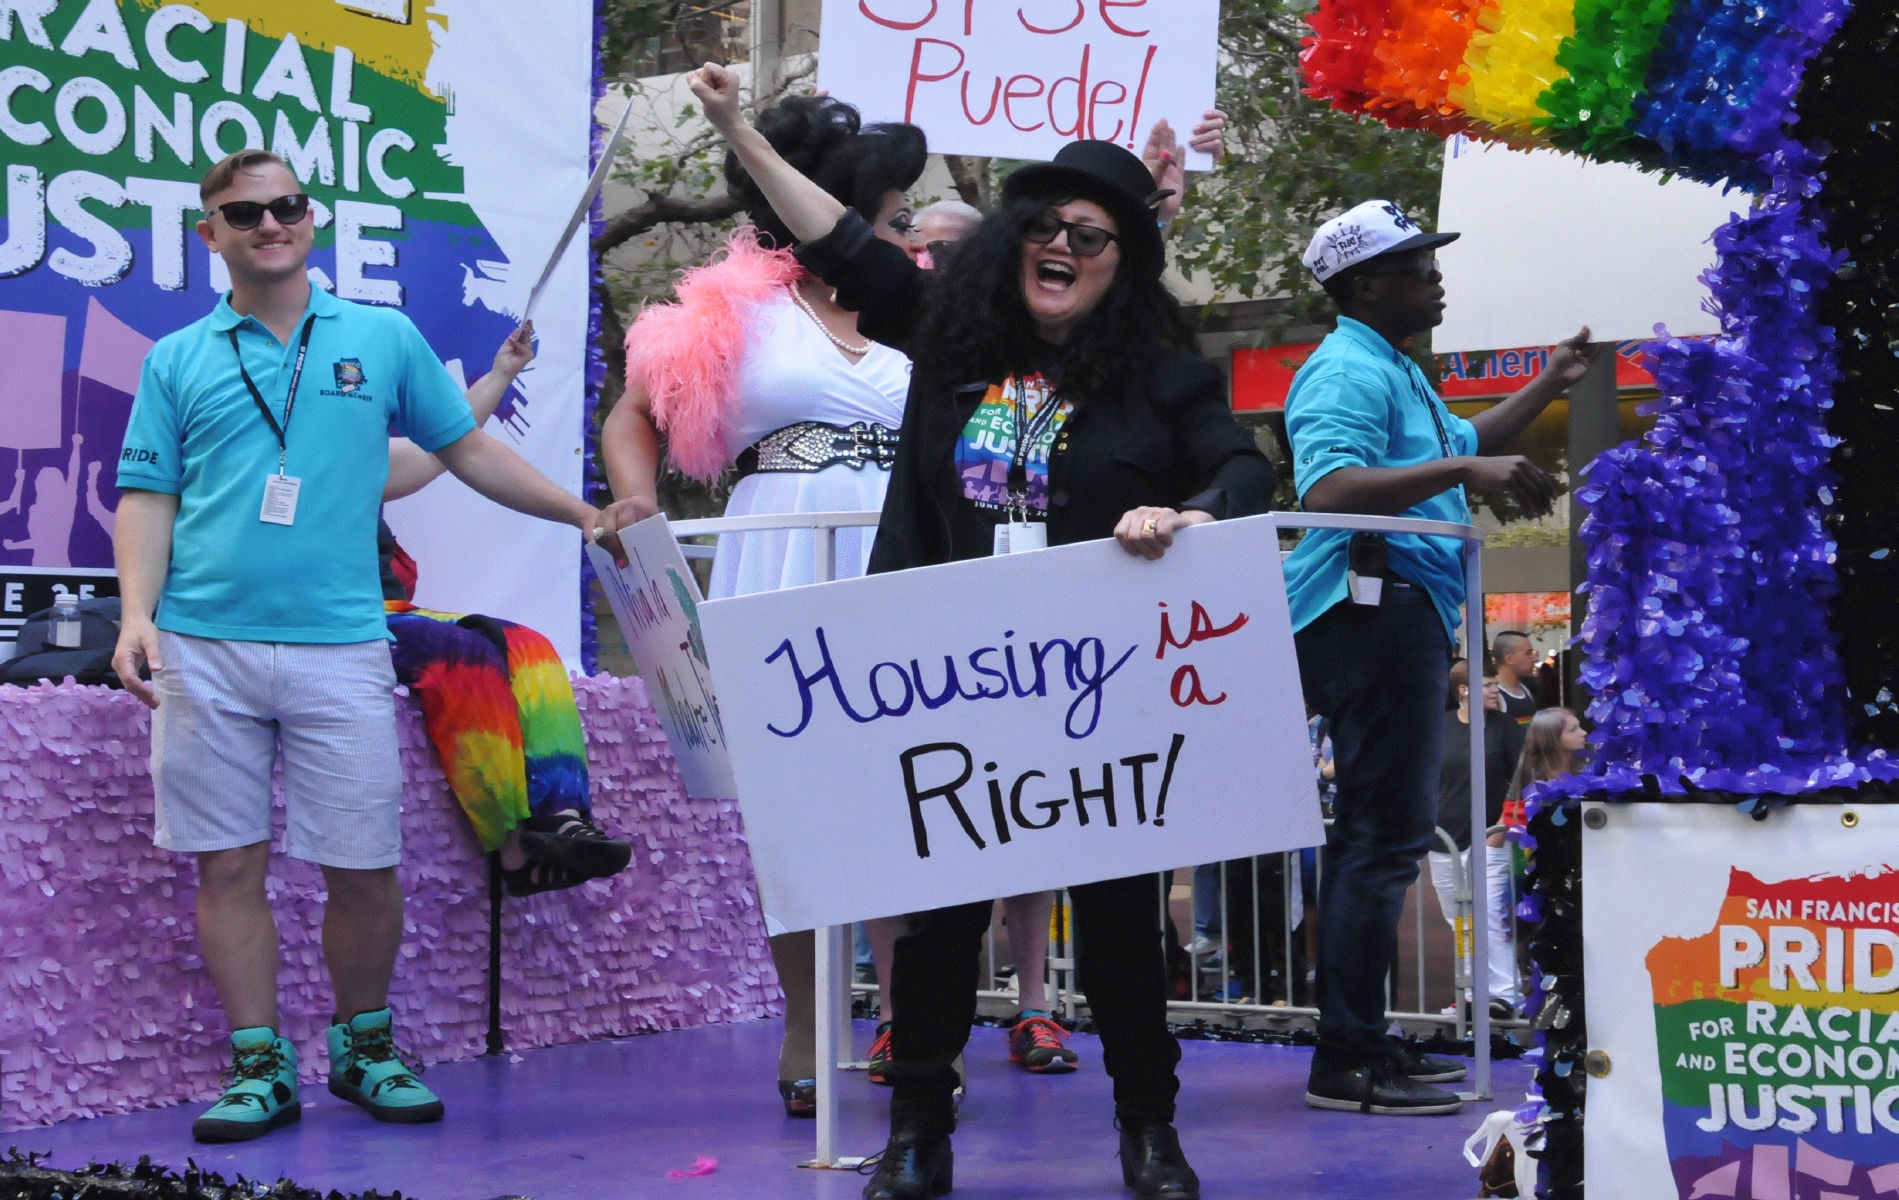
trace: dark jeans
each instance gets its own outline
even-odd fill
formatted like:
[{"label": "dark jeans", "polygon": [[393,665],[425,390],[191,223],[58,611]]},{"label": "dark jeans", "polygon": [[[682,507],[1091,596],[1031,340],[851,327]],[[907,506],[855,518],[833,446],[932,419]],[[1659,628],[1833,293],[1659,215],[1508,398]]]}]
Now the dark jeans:
[{"label": "dark jeans", "polygon": [[[1166,1027],[1166,964],[1162,946],[1160,889],[1153,873],[1071,888],[1080,980],[1100,1035],[1104,1069],[1113,1080],[1116,1113],[1145,1120],[1172,1121],[1178,1084],[1174,1071],[1180,1057],[1180,1047]],[[953,1127],[952,1093],[957,1081],[951,1063],[966,1045],[976,1009],[975,978],[993,905],[983,902],[935,910],[913,917],[913,931],[897,939],[891,978],[893,1123],[908,1116],[939,1132]]]},{"label": "dark jeans", "polygon": [[1319,907],[1318,964],[1319,1043],[1313,1071],[1351,1070],[1388,1054],[1385,981],[1394,958],[1403,899],[1432,840],[1437,807],[1449,650],[1448,636],[1428,593],[1415,586],[1386,586],[1383,604],[1371,608],[1341,602],[1295,635],[1307,703],[1331,722],[1338,790],[1324,855]]}]

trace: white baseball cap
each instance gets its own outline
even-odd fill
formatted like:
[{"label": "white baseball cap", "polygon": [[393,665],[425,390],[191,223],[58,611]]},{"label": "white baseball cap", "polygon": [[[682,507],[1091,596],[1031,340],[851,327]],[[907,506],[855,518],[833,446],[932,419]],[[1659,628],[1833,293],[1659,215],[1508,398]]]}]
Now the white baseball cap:
[{"label": "white baseball cap", "polygon": [[1423,231],[1395,205],[1386,200],[1370,200],[1327,222],[1318,229],[1301,260],[1320,283],[1348,268],[1375,257],[1392,253],[1431,248],[1457,240],[1459,233],[1431,233]]}]

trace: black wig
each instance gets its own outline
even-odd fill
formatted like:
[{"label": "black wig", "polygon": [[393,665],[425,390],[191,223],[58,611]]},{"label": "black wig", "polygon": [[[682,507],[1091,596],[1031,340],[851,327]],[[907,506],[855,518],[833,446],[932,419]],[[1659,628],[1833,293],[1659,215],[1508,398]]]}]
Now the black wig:
[{"label": "black wig", "polygon": [[[791,96],[758,116],[755,126],[783,159],[841,203],[858,211],[868,221],[875,221],[885,192],[908,190],[922,174],[928,157],[924,131],[913,125],[893,123],[863,126],[858,111],[851,105],[829,97]],[[734,154],[728,151],[723,169],[729,193],[739,200],[765,242],[780,248],[794,248],[798,244]]]},{"label": "black wig", "polygon": [[1031,219],[1062,200],[1026,198],[1010,202],[982,223],[935,272],[930,299],[913,349],[918,370],[951,385],[981,378],[993,380],[1041,367],[1056,387],[1077,399],[1115,395],[1138,379],[1169,349],[1195,350],[1194,334],[1163,279],[1122,263],[1101,302],[1058,347],[1039,339],[1022,291],[1023,230]]}]

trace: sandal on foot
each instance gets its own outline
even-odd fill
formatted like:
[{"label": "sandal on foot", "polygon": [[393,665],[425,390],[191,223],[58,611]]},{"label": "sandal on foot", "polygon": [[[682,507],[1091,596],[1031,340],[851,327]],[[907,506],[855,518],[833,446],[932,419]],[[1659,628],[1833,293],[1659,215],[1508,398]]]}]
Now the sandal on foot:
[{"label": "sandal on foot", "polygon": [[629,863],[632,851],[629,843],[611,837],[597,827],[589,817],[570,810],[531,817],[521,826],[520,843],[523,850],[533,860],[562,868],[583,880],[610,876],[624,869]]},{"label": "sandal on foot", "polygon": [[554,864],[530,860],[521,868],[501,871],[506,894],[513,897],[524,897],[549,891],[575,887],[587,881],[587,877]]}]

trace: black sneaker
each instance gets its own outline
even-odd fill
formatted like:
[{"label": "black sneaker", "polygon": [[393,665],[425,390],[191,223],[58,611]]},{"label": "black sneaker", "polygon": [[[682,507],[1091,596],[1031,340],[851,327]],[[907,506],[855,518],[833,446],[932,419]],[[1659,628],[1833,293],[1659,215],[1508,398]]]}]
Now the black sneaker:
[{"label": "black sneaker", "polygon": [[1453,1114],[1460,1111],[1463,1101],[1453,1093],[1426,1085],[1396,1073],[1391,1063],[1382,1061],[1348,1070],[1322,1072],[1315,1070],[1309,1078],[1305,1103],[1312,1108],[1383,1115],[1428,1115]]},{"label": "black sneaker", "polygon": [[1410,1043],[1394,1037],[1391,1041],[1393,1059],[1396,1074],[1421,1083],[1444,1083],[1464,1080],[1467,1075],[1467,1068],[1457,1060],[1423,1053]]},{"label": "black sneaker", "polygon": [[614,875],[627,866],[631,856],[631,844],[611,837],[598,828],[590,818],[571,810],[557,813],[531,816],[521,825],[520,846],[530,859],[558,867],[579,877],[580,881]]}]

